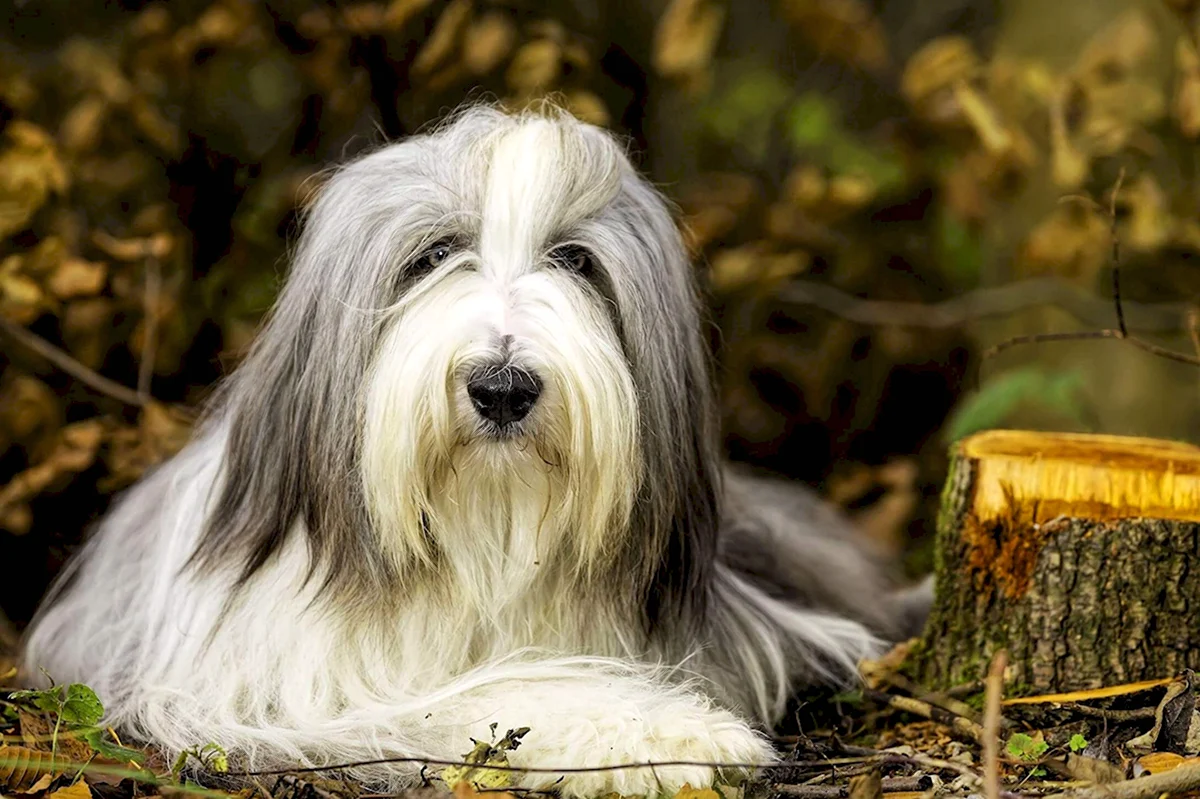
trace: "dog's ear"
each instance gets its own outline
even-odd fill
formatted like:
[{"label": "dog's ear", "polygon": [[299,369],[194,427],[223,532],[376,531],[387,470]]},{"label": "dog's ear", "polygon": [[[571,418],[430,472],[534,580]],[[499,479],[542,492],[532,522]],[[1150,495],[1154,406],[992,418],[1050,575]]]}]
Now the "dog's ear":
[{"label": "dog's ear", "polygon": [[371,535],[356,466],[361,437],[359,415],[360,395],[374,344],[375,323],[368,310],[379,302],[377,285],[388,266],[366,250],[371,244],[347,209],[355,206],[354,179],[341,173],[327,181],[314,204],[297,247],[291,273],[245,361],[215,398],[209,433],[223,438],[224,458],[201,541],[189,564],[193,566],[225,571],[237,563],[246,579],[277,555],[290,535],[306,534],[314,568],[323,567],[328,578],[339,574],[371,586],[388,577],[388,567]]},{"label": "dog's ear", "polygon": [[642,603],[649,627],[701,619],[707,603],[717,549],[721,488],[718,420],[710,352],[702,336],[701,305],[694,274],[681,238],[664,200],[646,181],[631,176],[615,206],[631,250],[621,258],[632,267],[614,278],[629,362],[640,401],[642,456],[647,479],[639,497],[630,547],[642,575]]}]

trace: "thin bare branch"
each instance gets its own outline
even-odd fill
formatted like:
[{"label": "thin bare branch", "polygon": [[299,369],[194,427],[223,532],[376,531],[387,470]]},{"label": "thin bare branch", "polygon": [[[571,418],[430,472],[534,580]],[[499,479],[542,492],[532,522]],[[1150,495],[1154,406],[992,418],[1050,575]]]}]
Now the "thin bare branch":
[{"label": "thin bare branch", "polygon": [[146,270],[143,303],[143,335],[142,350],[139,364],[137,393],[146,401],[150,400],[150,389],[153,376],[157,352],[159,318],[154,306],[159,300],[162,282],[161,266],[157,257],[152,254],[146,258],[145,265]]},{"label": "thin bare branch", "polygon": [[21,345],[45,359],[62,371],[102,394],[132,406],[144,407],[149,399],[129,388],[101,375],[78,361],[66,352],[10,320],[0,317],[0,330]]},{"label": "thin bare branch", "polygon": [[1004,675],[1008,662],[1007,651],[999,650],[993,657],[987,677],[982,745],[985,776],[984,788],[987,799],[1000,799],[1001,792],[999,770],[999,737]]},{"label": "thin bare branch", "polygon": [[[1056,307],[1089,325],[1108,326],[1112,311],[1112,302],[1094,296],[1056,278],[1033,278],[993,288],[979,289],[939,303],[901,302],[863,299],[828,285],[811,281],[794,281],[780,288],[774,296],[785,303],[816,307],[845,320],[867,325],[942,329],[959,327],[982,319],[1006,316],[1041,307]],[[1188,308],[1185,303],[1124,303],[1131,329],[1154,333],[1176,332],[1184,328]]]}]

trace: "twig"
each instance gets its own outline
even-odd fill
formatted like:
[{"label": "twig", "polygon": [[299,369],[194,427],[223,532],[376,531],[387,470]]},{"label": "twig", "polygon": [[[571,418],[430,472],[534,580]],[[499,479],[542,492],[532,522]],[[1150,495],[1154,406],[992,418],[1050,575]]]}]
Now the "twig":
[{"label": "twig", "polygon": [[917,698],[930,704],[977,723],[979,719],[979,714],[974,708],[964,702],[946,694],[926,691],[922,686],[900,673],[894,672],[887,672],[879,677],[892,686],[908,692]]},{"label": "twig", "polygon": [[[863,299],[828,285],[811,281],[794,281],[780,288],[774,297],[787,303],[816,307],[840,318],[865,325],[912,327],[931,329],[952,328],[990,317],[1006,316],[1034,308],[1050,306],[1060,308],[1086,323],[1098,326],[1105,325],[1112,311],[1111,304],[1055,278],[1034,278],[992,288],[978,289],[957,297],[937,303],[901,302]],[[1184,303],[1163,303],[1159,304],[1125,303],[1131,328],[1148,332],[1172,332],[1182,329],[1187,311]]]},{"label": "twig", "polygon": [[1033,334],[1012,337],[984,351],[983,358],[987,359],[1014,346],[1062,341],[1076,341],[1106,338],[1125,341],[1144,351],[1161,358],[1200,367],[1200,357],[1178,352],[1129,335],[1129,331],[1126,321],[1125,308],[1120,291],[1120,246],[1117,225],[1116,204],[1126,174],[1122,168],[1112,190],[1108,211],[1110,225],[1111,247],[1111,276],[1113,291],[1113,306],[1118,327],[1099,330],[1062,333]]},{"label": "twig", "polygon": [[[809,785],[793,785],[776,783],[773,787],[777,793],[801,799],[842,799],[849,796],[849,786]],[[926,791],[933,786],[933,780],[927,775],[882,778],[882,793]]]},{"label": "twig", "polygon": [[972,720],[956,715],[922,700],[914,698],[869,691],[865,693],[873,699],[894,709],[915,714],[944,725],[975,743],[980,743],[983,739],[983,728]]},{"label": "twig", "polygon": [[1156,712],[1156,707],[1147,707],[1124,710],[1099,708],[1077,703],[1062,704],[1063,709],[1083,715],[1101,718],[1116,722],[1155,718]]},{"label": "twig", "polygon": [[1111,246],[1111,273],[1113,292],[1113,298],[1119,330],[1121,338],[1128,338],[1128,333],[1121,301],[1120,282],[1120,240],[1118,235],[1116,206],[1120,190],[1125,178],[1125,170],[1122,166],[1111,192],[1109,210]]},{"label": "twig", "polygon": [[137,392],[147,403],[150,399],[150,389],[155,367],[159,318],[154,306],[161,292],[161,268],[157,257],[151,254],[147,257],[143,306],[143,341],[138,373]]},{"label": "twig", "polygon": [[1051,795],[1044,799],[1154,799],[1164,794],[1178,794],[1200,788],[1200,766],[1180,766],[1168,772],[1140,777],[1122,782],[1101,784]]},{"label": "twig", "polygon": [[595,773],[663,767],[705,767],[717,769],[755,770],[772,768],[813,767],[824,765],[826,761],[818,759],[769,762],[765,763],[723,762],[684,760],[633,762],[589,767],[524,767],[475,763],[461,760],[447,760],[431,758],[398,756],[317,766],[295,767],[266,770],[230,771],[222,772],[225,776],[238,777],[271,776],[287,774],[312,773],[390,764],[408,764],[444,767],[467,767],[506,772],[554,774]]},{"label": "twig", "polygon": [[982,742],[985,777],[984,789],[987,799],[1000,799],[999,754],[999,735],[1004,674],[1007,664],[1007,652],[1001,649],[993,657],[987,677],[987,688],[985,697],[984,732]]},{"label": "twig", "polygon": [[141,408],[147,404],[147,399],[137,392],[98,373],[84,365],[64,351],[10,320],[0,317],[0,330],[23,346],[44,358],[59,369],[100,393],[126,404]]}]

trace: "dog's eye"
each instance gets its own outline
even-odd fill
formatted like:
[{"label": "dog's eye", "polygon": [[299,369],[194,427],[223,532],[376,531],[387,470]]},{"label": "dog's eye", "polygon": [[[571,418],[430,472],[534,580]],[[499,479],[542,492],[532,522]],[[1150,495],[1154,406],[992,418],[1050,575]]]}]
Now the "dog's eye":
[{"label": "dog's eye", "polygon": [[583,247],[575,245],[566,245],[553,250],[550,257],[558,267],[570,270],[586,277],[591,275],[595,269],[595,261],[592,253]]},{"label": "dog's eye", "polygon": [[423,253],[414,263],[414,269],[419,272],[429,272],[441,265],[453,252],[452,241],[439,241]]}]

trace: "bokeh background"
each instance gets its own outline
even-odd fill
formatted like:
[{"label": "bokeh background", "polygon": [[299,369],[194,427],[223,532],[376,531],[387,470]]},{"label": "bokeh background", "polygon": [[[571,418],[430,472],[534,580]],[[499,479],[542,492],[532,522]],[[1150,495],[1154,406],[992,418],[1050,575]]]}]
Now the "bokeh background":
[{"label": "bokeh background", "polygon": [[546,95],[626,138],[640,165],[675,202],[709,292],[729,455],[817,486],[917,573],[928,567],[930,535],[949,442],[973,430],[1000,425],[1200,439],[1196,369],[1116,340],[1041,342],[987,352],[1012,336],[1112,328],[1113,240],[1117,241],[1131,332],[1145,340],[1193,356],[1200,239],[1200,69],[1193,0],[379,0],[324,2],[292,0],[8,0],[0,41],[0,617],[0,640],[26,623],[48,580],[115,494],[180,446],[214,382],[238,362],[278,287],[299,215],[326,167],[386,140],[412,134],[470,98],[519,106]]}]

